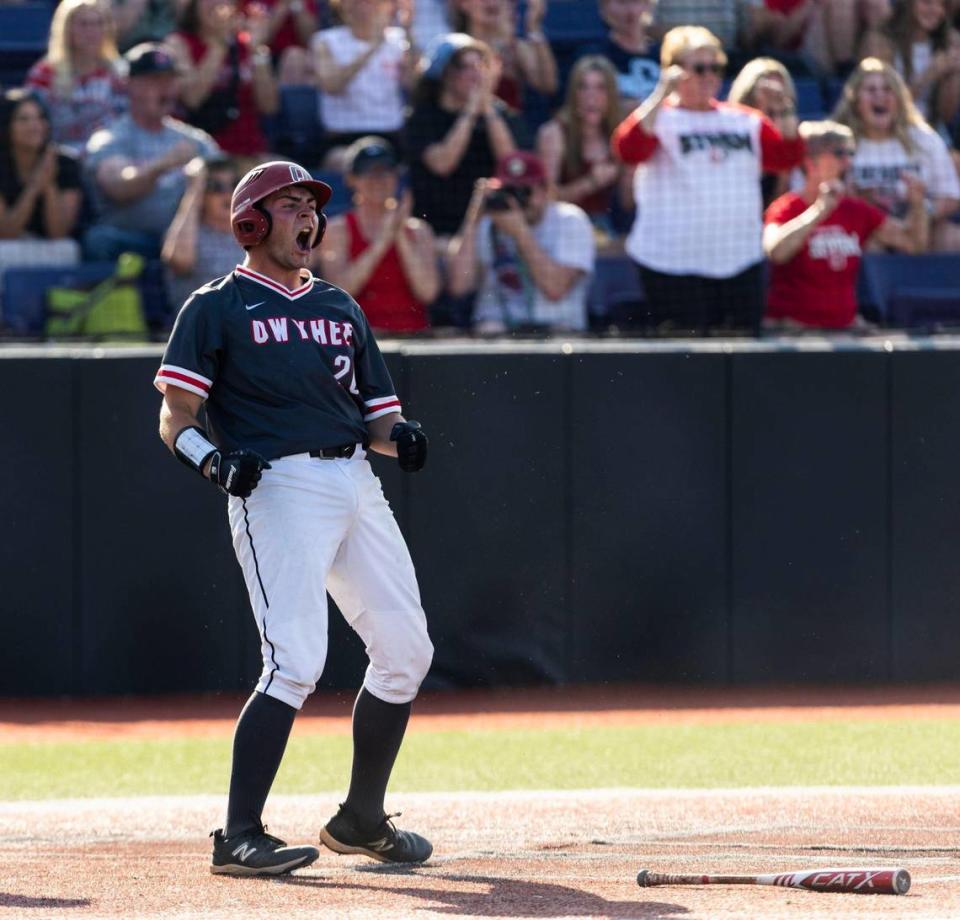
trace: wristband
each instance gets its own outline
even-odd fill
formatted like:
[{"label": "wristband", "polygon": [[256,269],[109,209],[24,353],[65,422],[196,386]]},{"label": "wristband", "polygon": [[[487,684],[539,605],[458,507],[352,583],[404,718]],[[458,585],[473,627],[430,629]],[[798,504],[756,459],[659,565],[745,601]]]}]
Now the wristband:
[{"label": "wristband", "polygon": [[206,461],[218,449],[207,438],[202,429],[197,426],[188,426],[179,432],[174,443],[174,453],[181,462],[203,475],[203,467]]}]

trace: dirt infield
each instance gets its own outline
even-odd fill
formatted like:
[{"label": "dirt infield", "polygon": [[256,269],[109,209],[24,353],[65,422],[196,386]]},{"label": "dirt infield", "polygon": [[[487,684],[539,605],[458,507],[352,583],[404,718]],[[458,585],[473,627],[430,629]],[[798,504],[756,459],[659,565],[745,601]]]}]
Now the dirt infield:
[{"label": "dirt infield", "polygon": [[[356,857],[338,857],[325,851],[317,863],[285,880],[227,879],[207,874],[208,842],[200,830],[218,823],[222,802],[219,796],[1,804],[3,874],[0,878],[0,917],[116,918],[311,918],[529,918],[939,918],[960,916],[960,788],[935,789],[842,789],[656,792],[626,790],[528,794],[404,795],[405,823],[432,837],[437,854],[422,868],[400,871]],[[634,876],[643,867],[666,871],[769,872],[818,867],[902,865],[911,871],[914,886],[906,896],[827,894],[769,888],[637,888]],[[274,830],[299,843],[315,839],[318,827],[337,803],[330,797],[277,797],[268,806]]]},{"label": "dirt infield", "polygon": [[[135,918],[149,920],[244,918],[402,920],[441,918],[960,918],[960,787],[653,791],[639,790],[521,793],[406,794],[388,797],[388,806],[404,808],[403,825],[427,834],[435,843],[435,856],[421,868],[400,870],[325,852],[316,864],[284,880],[230,879],[210,876],[208,830],[222,823],[223,796],[0,803],[0,918]],[[481,728],[696,722],[886,718],[939,718],[960,716],[960,689],[943,687],[887,690],[675,691],[623,688],[425,695],[410,729],[432,731],[468,725]],[[165,737],[230,733],[242,700],[225,696],[188,700],[0,701],[0,740],[7,743],[97,737]],[[638,889],[634,878],[641,867],[664,872],[761,873],[815,868],[905,866],[914,879],[907,896],[845,895],[749,887]],[[311,842],[337,803],[332,796],[273,796],[266,811],[271,830],[292,842]],[[348,732],[350,699],[344,695],[313,698],[297,724],[297,732]]]},{"label": "dirt infield", "polygon": [[[453,730],[465,727],[531,729],[609,725],[809,721],[836,718],[846,720],[897,718],[907,719],[960,718],[960,686],[928,685],[919,687],[714,689],[617,685],[601,686],[527,688],[521,691],[502,689],[424,693],[418,698],[409,731],[419,732]],[[220,694],[195,697],[123,697],[88,700],[0,699],[0,741],[46,741],[94,738],[135,738],[222,737],[231,735],[245,696]],[[317,693],[308,700],[296,723],[297,734],[349,732],[353,695],[343,693]]]}]

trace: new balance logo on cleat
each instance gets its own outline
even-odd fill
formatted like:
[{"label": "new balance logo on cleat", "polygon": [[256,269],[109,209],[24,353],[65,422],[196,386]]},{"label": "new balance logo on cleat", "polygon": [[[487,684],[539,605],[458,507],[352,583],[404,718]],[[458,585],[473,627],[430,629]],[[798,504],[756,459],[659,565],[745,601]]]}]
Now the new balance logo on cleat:
[{"label": "new balance logo on cleat", "polygon": [[232,851],[232,855],[237,856],[244,863],[251,855],[257,851],[257,847],[251,847],[247,842]]},{"label": "new balance logo on cleat", "polygon": [[354,813],[342,804],[339,810],[320,832],[320,840],[328,848],[339,854],[356,854],[365,855],[381,862],[399,864],[411,864],[422,863],[431,856],[433,849],[430,841],[415,833],[398,830],[390,819],[398,815],[385,815],[378,824],[364,826]]},{"label": "new balance logo on cleat", "polygon": [[281,875],[309,865],[319,857],[319,849],[312,846],[289,846],[282,840],[266,833],[266,826],[260,826],[229,838],[225,837],[221,828],[210,833],[214,840],[210,873],[239,876]]}]

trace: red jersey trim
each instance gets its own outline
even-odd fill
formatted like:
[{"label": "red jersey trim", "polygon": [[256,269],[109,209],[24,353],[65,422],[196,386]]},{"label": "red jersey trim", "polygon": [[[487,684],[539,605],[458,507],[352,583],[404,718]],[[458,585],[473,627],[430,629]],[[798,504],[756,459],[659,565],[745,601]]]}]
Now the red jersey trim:
[{"label": "red jersey trim", "polygon": [[363,417],[363,421],[366,422],[388,414],[401,412],[401,404],[398,398],[394,395],[387,397],[383,397],[365,401],[364,405],[368,411]]},{"label": "red jersey trim", "polygon": [[243,277],[262,285],[292,301],[298,299],[311,291],[315,280],[312,275],[308,281],[297,289],[291,289],[269,277],[243,266],[238,265],[234,271]]},{"label": "red jersey trim", "polygon": [[165,392],[168,385],[176,386],[205,398],[209,395],[212,380],[186,369],[169,365],[161,365],[153,383],[160,392]]}]

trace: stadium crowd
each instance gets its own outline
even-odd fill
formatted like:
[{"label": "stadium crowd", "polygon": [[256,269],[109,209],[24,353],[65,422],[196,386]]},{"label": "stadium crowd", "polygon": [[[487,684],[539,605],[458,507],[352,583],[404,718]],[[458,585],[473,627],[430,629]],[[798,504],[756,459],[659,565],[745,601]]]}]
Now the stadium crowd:
[{"label": "stadium crowd", "polygon": [[[63,0],[51,4],[47,48],[21,75],[7,71],[0,106],[0,298],[5,271],[29,266],[108,265],[129,251],[164,269],[163,305],[149,313],[154,333],[163,334],[190,290],[231,269],[240,256],[230,230],[230,190],[245,169],[271,159],[294,159],[335,187],[329,236],[316,255],[315,271],[354,294],[375,329],[409,335],[448,330],[504,335],[605,329],[613,320],[599,277],[613,260],[633,262],[636,280],[618,320],[646,333],[708,334],[867,328],[884,318],[858,310],[858,270],[867,252],[955,253],[960,264],[960,0],[408,0]],[[574,29],[552,34],[550,17],[560,6]],[[960,322],[960,270],[956,271],[956,318]]]}]

